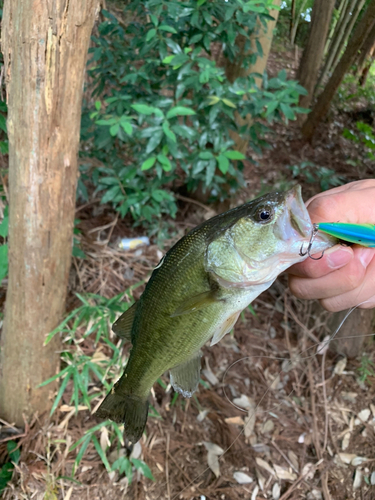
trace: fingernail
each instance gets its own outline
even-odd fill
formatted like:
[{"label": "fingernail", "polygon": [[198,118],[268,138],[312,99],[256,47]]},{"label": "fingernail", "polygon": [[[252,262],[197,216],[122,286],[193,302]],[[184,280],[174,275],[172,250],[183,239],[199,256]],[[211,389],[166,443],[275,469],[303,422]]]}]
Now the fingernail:
[{"label": "fingernail", "polygon": [[326,254],[328,266],[332,269],[337,269],[342,267],[348,263],[353,257],[353,253],[351,249],[343,247],[337,247],[336,246],[327,250]]},{"label": "fingernail", "polygon": [[364,268],[368,268],[367,267],[371,261],[375,254],[374,249],[370,248],[364,248],[360,249],[358,257]]}]

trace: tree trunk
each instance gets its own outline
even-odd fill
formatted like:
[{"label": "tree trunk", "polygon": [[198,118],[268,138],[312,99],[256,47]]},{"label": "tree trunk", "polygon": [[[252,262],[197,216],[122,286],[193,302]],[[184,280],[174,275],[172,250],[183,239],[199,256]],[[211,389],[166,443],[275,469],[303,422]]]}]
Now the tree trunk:
[{"label": "tree trunk", "polygon": [[327,56],[326,55],[330,49],[334,34],[335,34],[337,29],[338,29],[343,17],[343,12],[346,10],[348,3],[349,0],[341,0],[341,2],[337,10],[337,18],[331,24],[330,32],[329,33],[324,51],[324,56]]},{"label": "tree trunk", "polygon": [[304,51],[298,71],[297,78],[302,86],[306,88],[308,94],[300,97],[299,106],[309,108],[312,99],[319,69],[322,61],[326,39],[327,37],[333,10],[335,0],[315,0],[312,12],[311,24],[309,36],[306,47]]},{"label": "tree trunk", "polygon": [[290,42],[292,46],[294,45],[298,27],[300,19],[300,17],[307,2],[307,0],[302,0],[300,7],[295,18],[293,26],[291,29],[290,38]]},{"label": "tree trunk", "polygon": [[307,140],[311,139],[319,123],[328,111],[332,99],[346,73],[350,68],[363,44],[371,32],[375,18],[375,0],[371,0],[366,10],[363,14],[361,19],[358,23],[343,55],[327,84],[324,90],[319,97],[317,102],[311,113],[308,117],[301,131]]},{"label": "tree trunk", "polygon": [[[229,80],[233,81],[240,76],[245,76],[251,73],[257,73],[262,74],[265,70],[271,47],[273,37],[273,33],[279,14],[279,9],[275,9],[268,12],[274,19],[267,22],[267,30],[263,30],[263,26],[260,26],[260,34],[255,35],[252,44],[255,45],[255,40],[257,38],[262,47],[263,54],[262,58],[258,57],[255,64],[245,70],[242,68],[243,60],[248,54],[241,54],[238,59],[234,64],[226,64],[226,74]],[[248,140],[241,137],[235,132],[231,130],[230,134],[235,143],[235,148],[245,154],[248,146]],[[250,127],[252,123],[250,115],[244,119],[237,114],[237,123],[241,126],[246,124]],[[281,5],[281,0],[274,0],[273,5],[277,7]],[[256,84],[261,87],[262,80],[261,78],[255,78]]]},{"label": "tree trunk", "polygon": [[371,67],[375,59],[374,55],[375,51],[375,45],[374,45],[371,50],[370,54],[369,55],[369,59],[365,66],[362,68],[360,76],[358,82],[361,87],[365,87],[366,83],[370,70]]},{"label": "tree trunk", "polygon": [[359,70],[360,72],[363,67],[367,58],[372,56],[374,50],[375,40],[375,21],[374,23],[368,37],[367,38],[364,42],[361,49],[360,53],[358,55],[356,63],[357,65],[357,73]]},{"label": "tree trunk", "polygon": [[344,32],[340,45],[337,50],[333,60],[330,70],[332,73],[337,65],[341,53],[353,29],[355,23],[364,5],[366,0],[359,0],[356,4],[349,21]]},{"label": "tree trunk", "polygon": [[292,0],[291,5],[290,24],[290,37],[291,43],[293,43],[292,40],[293,26],[294,28],[296,13],[296,0]]},{"label": "tree trunk", "polygon": [[321,87],[324,83],[325,79],[327,75],[331,70],[333,61],[338,50],[341,50],[342,45],[341,44],[347,26],[350,20],[351,14],[355,6],[360,0],[353,0],[347,4],[346,8],[343,12],[342,17],[338,24],[334,34],[332,42],[329,48],[327,57],[324,66],[322,70],[317,84],[317,88]]},{"label": "tree trunk", "polygon": [[2,37],[8,106],[10,221],[9,228],[9,277],[3,334],[1,340],[0,401],[0,416],[17,425],[23,425],[23,414],[28,417],[35,412],[45,412],[51,405],[51,386],[37,388],[38,384],[57,373],[59,362],[59,341],[57,337],[47,346],[43,346],[46,335],[58,325],[64,311],[71,257],[77,174],[77,159],[84,74],[90,36],[98,7],[98,0],[83,0],[71,2],[67,0],[5,0]]}]

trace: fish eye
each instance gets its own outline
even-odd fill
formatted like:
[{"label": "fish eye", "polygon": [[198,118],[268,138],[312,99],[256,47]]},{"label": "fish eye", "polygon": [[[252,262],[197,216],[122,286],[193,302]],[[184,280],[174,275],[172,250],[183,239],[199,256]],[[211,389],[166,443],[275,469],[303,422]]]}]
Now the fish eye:
[{"label": "fish eye", "polygon": [[261,223],[265,223],[270,222],[273,218],[274,213],[271,207],[262,207],[257,210],[256,217],[256,221]]}]

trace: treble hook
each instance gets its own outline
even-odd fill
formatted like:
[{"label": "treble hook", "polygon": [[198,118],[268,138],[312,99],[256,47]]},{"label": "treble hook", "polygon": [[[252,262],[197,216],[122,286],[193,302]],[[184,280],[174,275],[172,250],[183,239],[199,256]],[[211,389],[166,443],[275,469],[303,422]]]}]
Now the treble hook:
[{"label": "treble hook", "polygon": [[300,256],[304,256],[307,254],[313,260],[320,260],[324,255],[324,249],[322,252],[321,256],[317,258],[316,258],[311,255],[311,251],[313,243],[315,239],[319,229],[319,225],[317,224],[313,224],[313,228],[311,234],[307,249],[306,251],[303,251],[303,246],[304,244],[302,243],[299,254]]}]

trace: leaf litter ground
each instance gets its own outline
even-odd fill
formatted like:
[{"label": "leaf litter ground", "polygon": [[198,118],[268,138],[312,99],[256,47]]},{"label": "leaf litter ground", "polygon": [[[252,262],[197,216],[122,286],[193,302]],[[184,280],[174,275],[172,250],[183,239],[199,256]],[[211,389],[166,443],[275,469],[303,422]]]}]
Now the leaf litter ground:
[{"label": "leaf litter ground", "polygon": [[[141,458],[149,465],[155,478],[154,482],[137,473],[130,486],[125,476],[106,471],[92,443],[88,446],[72,482],[71,475],[78,450],[69,452],[71,445],[98,422],[84,406],[77,413],[69,403],[72,389],[69,385],[58,410],[51,418],[36,415],[21,434],[8,423],[0,421],[0,463],[6,459],[6,439],[15,439],[20,445],[21,457],[5,494],[4,499],[126,499],[147,500],[168,499],[211,500],[264,499],[285,500],[354,499],[369,500],[375,498],[375,375],[370,369],[364,382],[360,377],[361,360],[357,358],[348,360],[333,349],[325,349],[323,340],[333,333],[329,327],[330,315],[313,302],[297,301],[288,291],[286,277],[281,277],[271,289],[261,295],[253,304],[255,315],[247,310],[236,325],[234,332],[213,348],[205,348],[202,363],[202,383],[193,399],[175,398],[166,375],[161,384],[155,384],[151,402],[161,418],[148,418],[147,433],[133,452],[134,459]],[[311,161],[315,167],[329,167],[346,182],[374,176],[374,165],[365,160],[355,165],[347,159],[359,158],[358,146],[342,138],[341,132],[349,117],[337,111],[332,124],[323,124],[313,145],[306,145],[300,137],[296,126],[274,127],[273,146],[255,165],[247,163],[245,173],[247,187],[237,199],[237,205],[273,186],[286,187],[296,180],[302,183],[305,198],[319,191],[322,177],[307,178],[304,170],[294,171],[289,166]],[[77,305],[74,292],[88,292],[110,297],[147,278],[162,256],[161,250],[154,245],[126,252],[118,248],[118,238],[136,236],[140,233],[125,221],[119,221],[108,208],[89,205],[79,208],[81,246],[87,256],[86,260],[74,259],[70,277],[69,311]],[[182,202],[176,222],[176,236],[165,244],[165,250],[189,229],[213,214],[193,200],[189,203]],[[106,354],[106,346],[97,346],[88,338],[81,344],[85,354],[93,357]],[[370,362],[374,357],[373,342],[370,336],[362,347]],[[110,449],[107,455],[111,464],[126,450]],[[108,438],[105,430],[98,436],[104,449]],[[134,298],[139,298],[142,286],[133,291]],[[294,54],[289,54],[292,74]],[[230,207],[215,207],[218,213]],[[277,61],[271,58],[271,64],[277,69]],[[350,335],[355,336],[359,331],[354,328]]]}]

